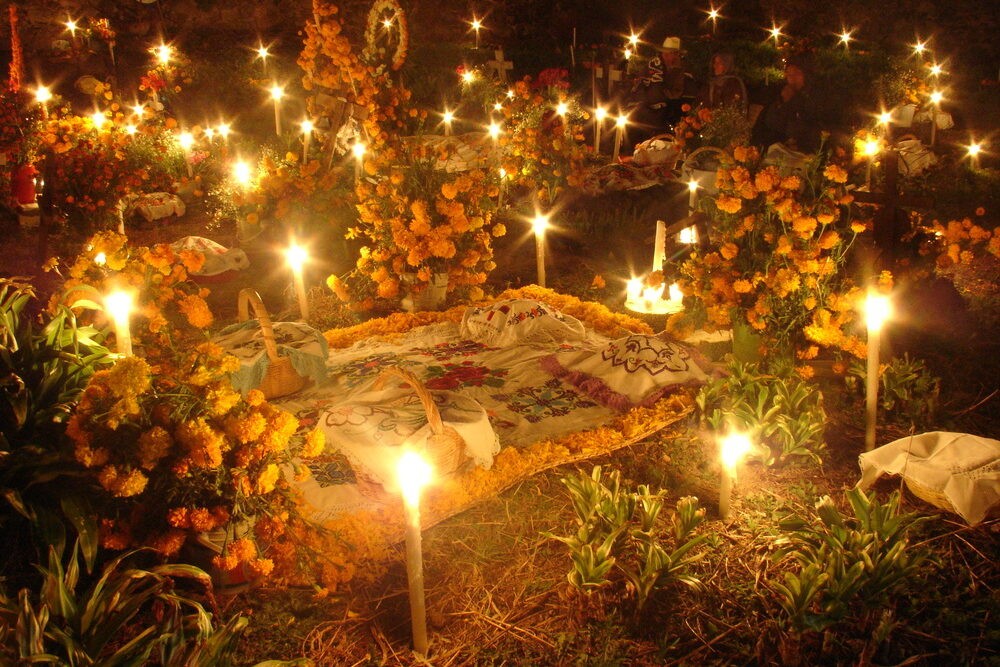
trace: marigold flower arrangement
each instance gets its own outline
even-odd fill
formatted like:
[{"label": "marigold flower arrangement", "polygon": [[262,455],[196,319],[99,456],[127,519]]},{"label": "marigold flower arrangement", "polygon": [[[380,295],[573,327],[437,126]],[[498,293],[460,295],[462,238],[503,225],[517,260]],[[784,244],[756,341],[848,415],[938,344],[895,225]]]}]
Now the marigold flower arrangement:
[{"label": "marigold flower arrangement", "polygon": [[838,348],[861,357],[865,351],[864,344],[850,332],[860,293],[843,272],[847,254],[857,235],[866,229],[865,223],[850,219],[851,196],[845,188],[848,173],[838,165],[815,162],[807,176],[783,176],[775,166],[763,166],[757,149],[738,146],[717,173],[718,194],[710,202],[713,249],[696,249],[680,266],[680,286],[685,295],[686,312],[674,317],[671,324],[680,329],[694,325],[716,328],[747,326],[762,337],[767,354],[794,352],[799,359],[815,358],[821,347]]},{"label": "marigold flower arrangement", "polygon": [[582,184],[587,149],[584,140],[582,121],[586,119],[587,114],[575,114],[571,111],[564,117],[556,114],[556,107],[561,102],[569,104],[563,84],[565,70],[546,70],[545,85],[535,85],[529,76],[515,83],[510,90],[512,95],[502,94],[498,87],[494,99],[501,101],[504,126],[498,141],[501,152],[501,166],[512,184],[526,189],[538,203],[544,206],[551,205],[566,187],[576,187]]},{"label": "marigold flower arrangement", "polygon": [[323,431],[315,431],[296,442],[297,419],[291,414],[268,404],[259,390],[253,390],[244,398],[233,389],[227,374],[237,369],[239,361],[207,341],[175,359],[152,366],[139,356],[122,359],[112,368],[94,374],[66,427],[76,461],[90,473],[103,491],[100,540],[104,547],[117,550],[147,545],[170,557],[177,556],[184,544],[200,534],[226,527],[232,522],[255,522],[255,539],[244,535],[228,542],[213,563],[224,572],[244,565],[255,575],[269,575],[274,564],[266,556],[269,542],[280,536],[296,505],[280,467],[290,462],[293,455],[315,456],[324,449]]},{"label": "marigold flower arrangement", "polygon": [[464,289],[472,299],[480,298],[487,273],[494,268],[492,238],[505,234],[505,226],[492,220],[499,191],[497,180],[481,168],[454,174],[437,168],[439,161],[447,159],[447,154],[438,154],[425,146],[415,143],[401,147],[399,153],[385,149],[365,163],[365,171],[372,177],[357,184],[359,225],[349,231],[349,237],[365,239],[356,268],[363,282],[355,282],[355,287],[366,283],[381,299],[396,299],[400,294],[404,279],[418,290],[427,285],[435,273],[447,273],[449,291]]}]

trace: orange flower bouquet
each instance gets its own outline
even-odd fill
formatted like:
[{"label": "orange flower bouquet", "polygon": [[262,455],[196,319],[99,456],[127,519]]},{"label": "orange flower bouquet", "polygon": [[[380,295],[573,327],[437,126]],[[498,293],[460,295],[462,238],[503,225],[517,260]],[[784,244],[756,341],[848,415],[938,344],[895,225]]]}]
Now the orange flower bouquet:
[{"label": "orange flower bouquet", "polygon": [[473,299],[479,298],[488,272],[494,268],[492,238],[505,234],[505,225],[493,221],[498,191],[497,180],[481,168],[453,174],[437,167],[448,158],[447,149],[441,154],[418,142],[401,147],[398,153],[387,149],[364,164],[370,177],[357,185],[359,225],[349,231],[349,237],[362,239],[366,242],[357,261],[355,287],[361,286],[361,299],[376,297],[391,300],[400,296],[405,281],[416,291],[426,288],[435,274],[447,274],[449,292],[460,290]]},{"label": "orange flower bouquet", "polygon": [[851,196],[845,189],[847,174],[839,165],[814,163],[809,174],[783,176],[775,166],[764,166],[756,149],[738,146],[717,173],[718,193],[710,204],[712,249],[696,249],[680,267],[687,311],[674,319],[677,327],[700,325],[710,329],[747,327],[763,339],[762,351],[771,354],[794,353],[800,360],[816,357],[820,347],[835,347],[859,356],[864,355],[864,344],[849,332],[860,293],[844,272],[848,251],[865,224],[850,219]]}]

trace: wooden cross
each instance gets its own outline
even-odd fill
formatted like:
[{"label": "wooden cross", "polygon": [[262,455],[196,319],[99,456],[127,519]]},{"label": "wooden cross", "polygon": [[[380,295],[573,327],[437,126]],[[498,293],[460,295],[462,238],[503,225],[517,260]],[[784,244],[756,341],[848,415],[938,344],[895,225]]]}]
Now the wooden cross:
[{"label": "wooden cross", "polygon": [[613,92],[614,84],[621,81],[623,72],[619,69],[617,69],[613,63],[608,63],[606,67],[608,88],[608,97],[611,98]]},{"label": "wooden cross", "polygon": [[504,54],[502,49],[494,51],[495,60],[488,61],[486,64],[487,72],[492,74],[502,82],[506,83],[508,80],[507,71],[513,69],[513,63],[504,59]]}]

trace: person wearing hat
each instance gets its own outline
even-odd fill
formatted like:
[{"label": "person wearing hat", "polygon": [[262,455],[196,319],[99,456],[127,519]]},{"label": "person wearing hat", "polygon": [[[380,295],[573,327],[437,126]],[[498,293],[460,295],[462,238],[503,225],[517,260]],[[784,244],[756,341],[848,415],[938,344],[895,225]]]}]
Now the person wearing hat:
[{"label": "person wearing hat", "polygon": [[692,102],[694,97],[694,80],[692,75],[684,69],[680,37],[670,36],[663,41],[659,56],[652,58],[649,62],[645,74],[637,79],[633,85],[631,99],[637,104],[632,114],[633,122],[648,135],[664,132],[671,128],[683,115],[682,108],[683,104]]}]

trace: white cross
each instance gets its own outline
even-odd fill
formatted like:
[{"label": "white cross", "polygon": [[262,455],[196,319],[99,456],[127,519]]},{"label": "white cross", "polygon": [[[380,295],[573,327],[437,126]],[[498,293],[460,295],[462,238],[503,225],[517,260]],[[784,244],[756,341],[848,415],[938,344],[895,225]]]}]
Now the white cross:
[{"label": "white cross", "polygon": [[495,59],[486,63],[487,71],[496,76],[500,81],[504,82],[508,81],[507,71],[513,69],[513,65],[511,61],[504,60],[504,54],[502,49],[494,51]]}]

